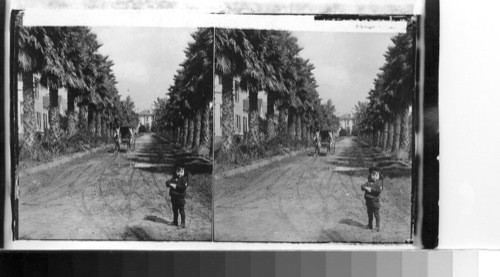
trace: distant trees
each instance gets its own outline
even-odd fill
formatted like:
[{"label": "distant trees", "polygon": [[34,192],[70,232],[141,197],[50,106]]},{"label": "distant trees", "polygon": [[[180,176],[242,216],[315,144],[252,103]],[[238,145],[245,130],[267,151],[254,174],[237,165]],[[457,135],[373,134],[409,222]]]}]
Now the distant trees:
[{"label": "distant trees", "polygon": [[369,93],[368,102],[358,102],[355,109],[357,111],[355,116],[359,131],[364,139],[386,151],[402,158],[411,158],[410,148],[411,128],[411,123],[409,119],[409,111],[413,100],[415,81],[415,59],[413,43],[414,33],[410,27],[408,33],[402,34],[398,34],[391,39],[393,43],[388,49],[384,55],[386,62],[381,68],[381,72],[376,77],[373,88]]}]

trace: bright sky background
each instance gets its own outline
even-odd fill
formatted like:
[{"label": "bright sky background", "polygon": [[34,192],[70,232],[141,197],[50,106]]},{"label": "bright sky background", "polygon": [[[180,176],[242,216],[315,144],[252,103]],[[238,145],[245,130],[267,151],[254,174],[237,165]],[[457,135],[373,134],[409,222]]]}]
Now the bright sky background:
[{"label": "bright sky background", "polygon": [[[168,88],[173,82],[173,77],[180,64],[184,59],[184,51],[188,42],[192,40],[190,35],[196,29],[184,29],[140,27],[92,27],[99,40],[103,45],[100,49],[101,53],[109,55],[115,64],[113,68],[118,82],[117,87],[123,99],[129,94],[139,110],[150,109],[157,97],[165,97]],[[373,86],[373,81],[380,68],[385,62],[383,55],[391,43],[390,38],[396,34],[388,33],[357,33],[325,32],[293,32],[302,48],[300,56],[309,59],[315,66],[314,74],[318,84],[318,91],[321,99],[325,102],[330,98],[336,107],[338,115],[351,112],[358,101],[365,101],[369,91]]]},{"label": "bright sky background", "polygon": [[323,103],[331,99],[336,108],[338,116],[353,111],[355,104],[359,101],[365,101],[369,91],[373,86],[373,81],[385,61],[384,55],[389,45],[392,45],[390,38],[397,34],[385,33],[358,33],[292,32],[298,39],[298,43],[303,49],[300,53],[301,57],[308,59],[314,64],[315,68],[314,73],[318,86],[318,91]]},{"label": "bright sky background", "polygon": [[173,77],[180,64],[185,59],[184,50],[192,39],[190,35],[195,29],[180,28],[124,27],[91,27],[97,35],[98,41],[103,45],[98,51],[103,54],[108,55],[114,62],[113,70],[118,82],[117,87],[123,100],[129,94],[139,111],[150,109],[157,97],[166,97],[167,90],[173,82]]}]

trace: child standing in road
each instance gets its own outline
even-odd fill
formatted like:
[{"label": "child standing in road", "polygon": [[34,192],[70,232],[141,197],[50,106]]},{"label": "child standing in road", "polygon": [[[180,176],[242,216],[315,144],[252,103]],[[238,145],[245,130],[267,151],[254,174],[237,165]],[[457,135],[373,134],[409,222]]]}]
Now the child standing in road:
[{"label": "child standing in road", "polygon": [[379,216],[380,202],[379,198],[383,188],[383,177],[379,168],[371,167],[369,170],[368,182],[361,186],[361,190],[365,192],[365,198],[368,216],[368,223],[366,226],[367,229],[374,229],[372,224],[374,215],[376,222],[376,226],[375,231],[380,231],[380,214]]},{"label": "child standing in road", "polygon": [[174,165],[173,171],[172,178],[166,182],[166,186],[170,189],[169,196],[170,194],[171,199],[173,214],[174,218],[172,223],[174,226],[178,226],[178,215],[180,212],[181,218],[181,222],[180,227],[185,229],[185,200],[187,185],[187,173],[184,166],[178,163]]}]

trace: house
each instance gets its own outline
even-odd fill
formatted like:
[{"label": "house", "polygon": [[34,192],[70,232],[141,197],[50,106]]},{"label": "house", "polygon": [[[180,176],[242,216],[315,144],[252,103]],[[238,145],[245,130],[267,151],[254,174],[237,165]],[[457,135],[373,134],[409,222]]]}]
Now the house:
[{"label": "house", "polygon": [[[236,76],[233,80],[234,102],[234,134],[242,135],[248,131],[248,125],[249,95],[247,91],[242,89],[240,85],[240,78]],[[221,120],[222,116],[222,79],[216,74],[214,82],[214,136],[218,137],[222,136]],[[265,91],[260,91],[258,98],[258,113],[261,118],[266,118],[266,102],[264,101],[265,95]]]},{"label": "house", "polygon": [[144,110],[138,113],[139,117],[139,124],[145,126],[148,131],[150,131],[154,121],[154,117],[153,112],[152,114],[150,110]]},{"label": "house", "polygon": [[355,124],[355,120],[353,115],[351,114],[343,114],[345,115],[341,115],[339,118],[340,127],[345,130],[346,130],[347,134],[352,134],[353,129]]},{"label": "house", "polygon": [[[34,101],[35,115],[36,124],[35,124],[37,132],[42,132],[46,129],[50,128],[49,121],[49,92],[47,88],[41,86],[40,81],[40,77],[38,73],[33,76]],[[18,123],[19,121],[18,131],[19,135],[24,133],[24,128],[22,120],[23,108],[24,103],[23,98],[23,87],[22,76],[18,76],[18,84],[17,88],[18,92]],[[64,88],[59,88],[59,111],[61,115],[66,115],[67,109],[67,102],[64,96],[65,94],[67,97],[67,90]]]}]

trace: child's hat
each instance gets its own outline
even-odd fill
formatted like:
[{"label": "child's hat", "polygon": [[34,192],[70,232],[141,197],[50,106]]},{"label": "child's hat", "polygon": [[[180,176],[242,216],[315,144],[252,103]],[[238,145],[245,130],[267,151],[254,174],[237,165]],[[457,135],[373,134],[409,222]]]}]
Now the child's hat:
[{"label": "child's hat", "polygon": [[377,172],[381,173],[381,172],[380,168],[376,167],[370,167],[369,170],[370,175],[372,172]]},{"label": "child's hat", "polygon": [[176,169],[181,168],[185,169],[185,164],[181,162],[175,162],[173,168]]}]

